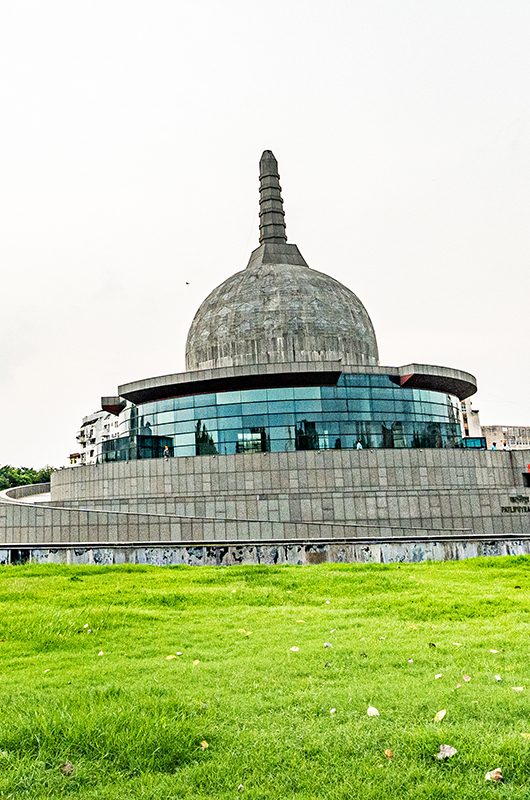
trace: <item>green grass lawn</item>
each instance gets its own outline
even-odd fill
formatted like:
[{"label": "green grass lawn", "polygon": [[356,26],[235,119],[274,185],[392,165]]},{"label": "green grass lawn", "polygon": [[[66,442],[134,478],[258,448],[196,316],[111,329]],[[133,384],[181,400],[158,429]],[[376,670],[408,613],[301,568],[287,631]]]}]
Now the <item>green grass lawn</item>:
[{"label": "green grass lawn", "polygon": [[[298,567],[175,568],[26,566],[1,568],[0,575],[1,627],[0,798],[95,798],[107,800],[146,798],[375,798],[530,798],[529,559],[521,557],[419,565],[325,565]],[[456,755],[443,762],[434,757],[443,743],[458,749]],[[505,783],[484,783],[485,772],[501,767]],[[380,717],[367,716],[368,706],[377,707]],[[434,722],[434,715],[445,708],[444,721]]]}]

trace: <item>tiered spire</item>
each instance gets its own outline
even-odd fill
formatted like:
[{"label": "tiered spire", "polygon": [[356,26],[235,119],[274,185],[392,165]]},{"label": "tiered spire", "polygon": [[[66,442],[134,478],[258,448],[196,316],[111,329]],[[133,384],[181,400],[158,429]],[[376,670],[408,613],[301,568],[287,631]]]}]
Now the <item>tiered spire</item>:
[{"label": "tiered spire", "polygon": [[260,243],[266,242],[283,243],[287,242],[285,219],[277,161],[271,150],[264,151],[260,160],[260,235],[259,239]]}]

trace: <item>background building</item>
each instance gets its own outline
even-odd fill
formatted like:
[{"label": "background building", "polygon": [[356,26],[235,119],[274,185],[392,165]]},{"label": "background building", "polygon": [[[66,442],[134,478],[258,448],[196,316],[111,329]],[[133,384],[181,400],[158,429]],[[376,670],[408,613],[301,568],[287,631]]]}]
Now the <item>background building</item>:
[{"label": "background building", "polygon": [[530,449],[530,427],[518,426],[492,425],[484,425],[482,429],[483,434],[486,438],[488,449],[492,447],[495,442],[498,449],[506,448],[510,450],[525,450]]},{"label": "background building", "polygon": [[85,465],[98,463],[102,461],[104,443],[119,436],[120,426],[120,420],[116,415],[103,410],[99,410],[83,418],[80,428],[76,436],[78,451],[69,455],[70,465]]}]

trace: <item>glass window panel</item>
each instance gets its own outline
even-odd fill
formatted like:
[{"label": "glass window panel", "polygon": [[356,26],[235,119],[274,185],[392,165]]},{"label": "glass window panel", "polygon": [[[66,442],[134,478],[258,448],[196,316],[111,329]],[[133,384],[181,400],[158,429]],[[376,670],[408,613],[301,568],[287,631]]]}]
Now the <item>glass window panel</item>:
[{"label": "glass window panel", "polygon": [[294,396],[294,392],[293,388],[287,387],[283,388],[267,389],[266,394],[267,400],[271,401],[284,400],[292,400]]},{"label": "glass window panel", "polygon": [[269,401],[267,404],[269,412],[274,414],[281,413],[288,413],[294,411],[294,401]]},{"label": "glass window panel", "polygon": [[319,416],[323,423],[328,424],[335,423],[333,422],[340,423],[345,422],[350,419],[351,415],[344,413],[333,413],[335,414],[327,413],[323,413]]},{"label": "glass window panel", "polygon": [[295,408],[297,414],[310,411],[321,411],[321,400],[297,400],[295,403]]},{"label": "glass window panel", "polygon": [[158,432],[166,434],[173,434],[178,435],[182,433],[189,432],[195,429],[196,425],[195,420],[188,420],[180,422],[164,425],[159,427]]},{"label": "glass window panel", "polygon": [[295,400],[316,399],[320,399],[320,387],[295,387],[294,392],[294,396]]},{"label": "glass window panel", "polygon": [[392,382],[389,376],[385,375],[369,375],[369,385],[373,387],[389,387],[396,386],[396,384]]},{"label": "glass window panel", "polygon": [[179,457],[187,457],[196,455],[195,444],[179,447],[174,447],[174,456]]},{"label": "glass window panel", "polygon": [[271,439],[270,446],[271,452],[287,452],[295,450],[294,440],[290,439],[281,440]]},{"label": "glass window panel", "polygon": [[162,425],[166,423],[175,421],[175,411],[163,411],[156,415],[156,425]]},{"label": "glass window panel", "polygon": [[356,416],[360,413],[366,413],[370,412],[371,408],[371,402],[365,399],[365,400],[356,399],[354,400],[348,400],[348,410],[350,414]]},{"label": "glass window panel", "polygon": [[194,402],[193,396],[187,396],[185,397],[174,398],[172,402],[173,402],[175,409],[184,409],[193,408]]},{"label": "glass window panel", "polygon": [[185,445],[191,444],[195,444],[195,433],[193,430],[192,432],[180,434],[175,441],[176,446],[181,447]]},{"label": "glass window panel", "polygon": [[221,392],[217,393],[217,402],[220,406],[222,404],[233,403],[241,403],[241,391],[234,391],[232,392]]},{"label": "glass window panel", "polygon": [[369,386],[369,378],[367,375],[359,374],[344,374],[339,378],[338,385],[344,385],[348,387],[352,387]]},{"label": "glass window panel", "polygon": [[332,398],[322,399],[322,410],[325,412],[347,412],[348,408],[347,400],[345,399]]},{"label": "glass window panel", "polygon": [[382,413],[382,412],[386,413],[394,411],[394,405],[393,401],[387,400],[378,400],[380,399],[372,401],[372,408],[375,413]]},{"label": "glass window panel", "polygon": [[245,404],[240,404],[233,403],[229,404],[223,405],[218,408],[218,417],[237,416],[241,416],[242,413],[246,406]]},{"label": "glass window panel", "polygon": [[360,388],[356,388],[348,389],[347,393],[347,397],[349,401],[354,399],[365,400],[370,398],[371,394],[370,388],[365,387]]},{"label": "glass window panel", "polygon": [[251,414],[266,414],[268,411],[268,404],[263,402],[261,403],[255,402],[242,404],[242,412],[244,416]]},{"label": "glass window panel", "polygon": [[179,421],[196,418],[196,410],[192,407],[189,407],[180,409],[175,412],[175,417],[177,421]]},{"label": "glass window panel", "polygon": [[174,403],[173,399],[168,399],[159,401],[153,404],[155,412],[159,412],[172,411],[174,408]]},{"label": "glass window panel", "polygon": [[268,421],[269,419],[267,414],[262,414],[252,415],[243,415],[241,419],[243,428],[268,425]]},{"label": "glass window panel", "polygon": [[206,419],[217,418],[219,410],[216,406],[206,406],[196,409],[195,410],[195,415],[197,418]]},{"label": "glass window panel", "polygon": [[242,417],[240,416],[235,416],[233,417],[225,417],[217,419],[216,423],[216,427],[220,430],[235,430],[240,428],[243,424]]},{"label": "glass window panel", "polygon": [[194,407],[199,408],[205,406],[215,405],[216,401],[216,394],[206,394],[196,395],[194,398]]},{"label": "glass window panel", "polygon": [[269,429],[271,440],[278,440],[283,439],[288,440],[292,438],[291,431],[293,426],[284,425],[284,426],[269,427]]},{"label": "glass window panel", "polygon": [[263,389],[258,390],[247,390],[241,392],[241,402],[262,402],[266,401],[267,397],[267,390]]},{"label": "glass window panel", "polygon": [[382,401],[393,401],[395,397],[395,392],[391,391],[387,389],[373,389],[370,391],[370,395],[373,400]]},{"label": "glass window panel", "polygon": [[268,418],[269,422],[269,426],[293,425],[295,421],[294,414],[269,414]]}]

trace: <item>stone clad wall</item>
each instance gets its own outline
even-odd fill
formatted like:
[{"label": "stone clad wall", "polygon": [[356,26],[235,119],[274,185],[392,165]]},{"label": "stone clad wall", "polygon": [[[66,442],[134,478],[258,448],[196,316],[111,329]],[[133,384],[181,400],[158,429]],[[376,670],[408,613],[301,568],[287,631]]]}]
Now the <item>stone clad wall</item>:
[{"label": "stone clad wall", "polygon": [[[399,527],[465,531],[477,534],[517,534],[530,532],[530,515],[524,512],[524,504],[511,504],[510,496],[530,494],[523,486],[522,472],[530,461],[530,453],[447,450],[380,450],[368,451],[331,450],[288,453],[252,454],[126,462],[65,470],[53,475],[52,502],[80,507],[200,517],[312,523],[316,522]],[[513,514],[501,509],[514,506]]]},{"label": "stone clad wall", "polygon": [[[11,547],[53,544],[59,545],[97,543],[104,544],[153,543],[180,543],[229,542],[305,540],[317,541],[349,538],[364,540],[376,537],[392,539],[410,536],[411,530],[393,526],[362,526],[322,523],[295,523],[237,519],[189,518],[156,514],[145,514],[96,510],[85,510],[37,505],[0,503],[0,544]],[[412,533],[420,538],[428,538],[445,532],[416,527]],[[453,533],[461,537],[467,533],[460,530]]]},{"label": "stone clad wall", "polygon": [[129,462],[67,469],[53,474],[51,503],[34,505],[0,496],[0,561],[30,557],[34,560],[97,563],[128,561],[139,563],[314,563],[320,560],[423,560],[530,552],[530,487],[524,487],[522,473],[530,462],[530,452],[474,452],[441,450],[334,451],[263,454]]}]

